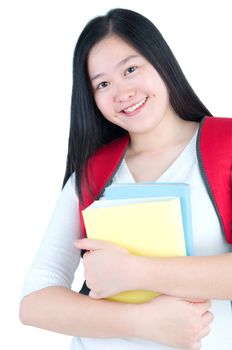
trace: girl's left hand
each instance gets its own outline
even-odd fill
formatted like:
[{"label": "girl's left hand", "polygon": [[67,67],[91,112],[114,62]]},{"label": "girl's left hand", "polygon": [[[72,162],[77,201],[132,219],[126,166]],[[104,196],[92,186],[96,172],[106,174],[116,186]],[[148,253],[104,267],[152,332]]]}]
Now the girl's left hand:
[{"label": "girl's left hand", "polygon": [[128,250],[117,245],[101,240],[94,240],[85,238],[74,242],[75,246],[80,249],[87,250],[88,252],[84,254],[83,258],[84,272],[84,276],[88,287],[91,291],[89,295],[91,297],[97,299],[105,298],[116,294],[123,291],[131,289],[129,285],[129,273],[128,269],[130,265],[129,262],[131,255]]}]

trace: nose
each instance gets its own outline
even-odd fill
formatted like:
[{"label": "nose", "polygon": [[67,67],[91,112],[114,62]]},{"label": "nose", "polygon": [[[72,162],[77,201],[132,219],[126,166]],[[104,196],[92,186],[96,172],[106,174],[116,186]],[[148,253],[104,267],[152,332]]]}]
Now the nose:
[{"label": "nose", "polygon": [[135,88],[129,85],[126,82],[120,83],[119,82],[115,88],[114,98],[115,102],[125,102],[129,100],[133,97],[135,96],[136,92]]}]

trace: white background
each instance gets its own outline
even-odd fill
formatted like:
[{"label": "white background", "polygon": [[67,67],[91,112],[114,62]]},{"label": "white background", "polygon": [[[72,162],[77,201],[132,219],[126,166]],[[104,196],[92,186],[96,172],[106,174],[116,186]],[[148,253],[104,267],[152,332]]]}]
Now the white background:
[{"label": "white background", "polygon": [[23,326],[18,319],[19,296],[24,276],[31,262],[45,230],[60,191],[65,169],[69,123],[72,64],[73,49],[79,33],[88,20],[97,15],[101,15],[112,7],[125,7],[142,13],[154,22],[166,39],[177,58],[193,88],[212,113],[217,116],[232,117],[231,92],[232,70],[231,66],[232,58],[231,40],[232,28],[230,1],[178,0],[135,0],[121,1],[36,0],[0,1],[0,108],[1,126],[0,131],[1,173],[0,190],[1,212],[0,276],[1,280],[0,311],[1,332],[0,349],[21,349],[25,350],[54,349],[68,349],[69,337]]}]

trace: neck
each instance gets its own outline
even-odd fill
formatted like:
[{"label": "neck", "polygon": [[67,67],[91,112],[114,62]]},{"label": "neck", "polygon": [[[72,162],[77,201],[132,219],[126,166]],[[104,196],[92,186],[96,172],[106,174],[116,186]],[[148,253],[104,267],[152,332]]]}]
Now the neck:
[{"label": "neck", "polygon": [[164,118],[157,124],[155,128],[147,132],[141,133],[131,133],[130,138],[131,142],[127,153],[133,154],[144,153],[154,153],[159,152],[170,146],[176,145],[187,141],[191,139],[195,132],[197,128],[197,123],[187,121],[182,119],[175,114],[173,114],[168,117]]}]

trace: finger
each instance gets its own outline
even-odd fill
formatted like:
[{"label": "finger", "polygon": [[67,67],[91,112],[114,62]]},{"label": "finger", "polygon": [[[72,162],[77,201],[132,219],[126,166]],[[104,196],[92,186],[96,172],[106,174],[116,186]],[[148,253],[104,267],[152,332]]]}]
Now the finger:
[{"label": "finger", "polygon": [[83,262],[85,262],[86,258],[90,255],[92,251],[86,251],[83,256]]},{"label": "finger", "polygon": [[214,318],[214,316],[212,312],[208,311],[206,311],[202,316],[202,320],[203,326],[207,326],[211,323],[213,322]]},{"label": "finger", "polygon": [[204,303],[208,301],[207,299],[195,298],[190,298],[186,299],[183,299],[186,301],[190,303]]},{"label": "finger", "polygon": [[211,330],[209,326],[208,327],[204,327],[199,333],[197,341],[198,339],[198,341],[205,337],[209,334]]},{"label": "finger", "polygon": [[189,349],[192,350],[200,350],[201,348],[201,343],[202,342],[198,341]]},{"label": "finger", "polygon": [[93,239],[83,238],[85,239],[77,240],[74,242],[74,246],[75,246],[80,249],[89,250],[97,250],[106,248],[110,246],[111,245],[110,243],[103,240],[91,240]]},{"label": "finger", "polygon": [[211,305],[211,302],[210,301],[206,301],[204,302],[198,303],[200,302],[195,303],[191,303],[193,307],[197,310],[202,314],[203,314],[208,311]]},{"label": "finger", "polygon": [[100,299],[103,298],[99,296],[99,295],[95,293],[91,290],[89,294],[89,298],[90,297],[94,299]]}]

